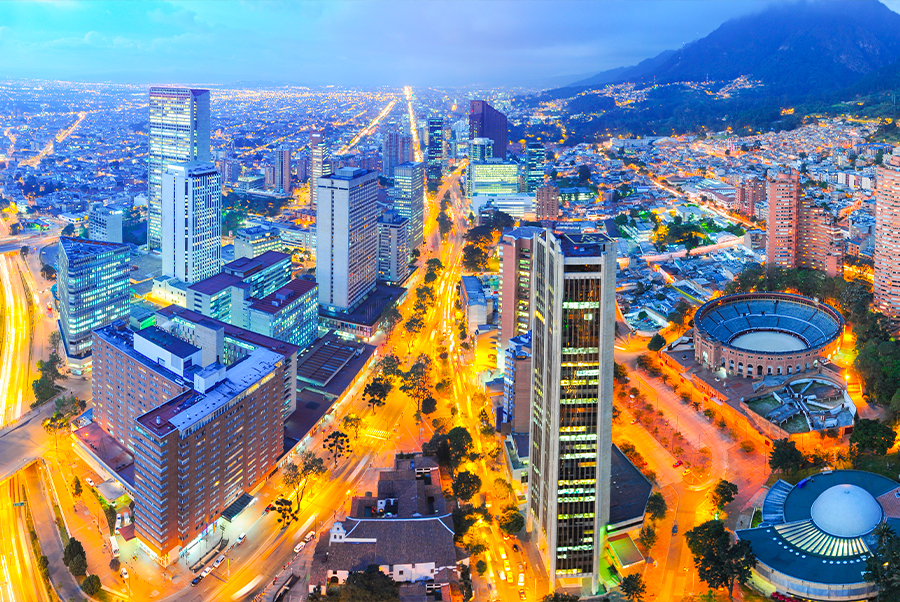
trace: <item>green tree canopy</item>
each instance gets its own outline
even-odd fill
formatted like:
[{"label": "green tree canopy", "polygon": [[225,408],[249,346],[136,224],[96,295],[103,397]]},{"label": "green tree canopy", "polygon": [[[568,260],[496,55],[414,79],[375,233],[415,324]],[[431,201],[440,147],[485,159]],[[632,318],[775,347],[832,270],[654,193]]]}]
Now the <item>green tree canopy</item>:
[{"label": "green tree canopy", "polygon": [[468,501],[478,493],[481,487],[481,479],[476,474],[465,471],[461,471],[455,477],[453,483],[453,492],[456,497],[463,501]]},{"label": "green tree canopy", "polygon": [[850,443],[857,446],[860,451],[871,451],[878,455],[885,455],[890,448],[894,445],[897,435],[893,428],[887,424],[874,419],[860,419],[856,424],[850,438]]},{"label": "green tree canopy", "polygon": [[805,458],[801,451],[796,447],[796,443],[788,439],[782,439],[773,441],[773,447],[769,459],[769,464],[772,470],[792,473],[797,471],[802,467],[805,462]]},{"label": "green tree canopy", "polygon": [[665,516],[668,509],[667,504],[663,496],[660,492],[655,492],[650,495],[647,503],[646,510],[647,514],[650,516],[651,520],[662,520]]},{"label": "green tree canopy", "polygon": [[620,589],[623,595],[631,602],[638,602],[643,600],[646,590],[646,586],[640,573],[635,573],[624,576],[620,584]]},{"label": "green tree canopy", "polygon": [[342,602],[392,602],[399,601],[398,584],[392,579],[386,575],[375,565],[371,565],[363,572],[352,572],[340,589],[338,600]]},{"label": "green tree canopy", "polygon": [[499,525],[501,530],[508,535],[514,535],[522,530],[525,526],[525,519],[515,505],[510,505],[505,508],[504,512],[499,518]]},{"label": "green tree canopy", "polygon": [[694,558],[694,563],[700,577],[711,589],[727,588],[729,600],[733,600],[733,587],[735,582],[743,584],[750,578],[752,568],[756,563],[756,558],[751,549],[748,541],[742,540],[732,544],[731,534],[725,529],[723,521],[710,520],[685,533],[686,542]]},{"label": "green tree canopy", "polygon": [[724,507],[726,505],[734,500],[738,493],[738,486],[735,484],[723,479],[720,479],[715,486],[711,496],[714,506],[721,511]]},{"label": "green tree canopy", "polygon": [[666,344],[666,341],[664,337],[658,333],[652,337],[647,346],[650,351],[657,352],[661,350]]}]

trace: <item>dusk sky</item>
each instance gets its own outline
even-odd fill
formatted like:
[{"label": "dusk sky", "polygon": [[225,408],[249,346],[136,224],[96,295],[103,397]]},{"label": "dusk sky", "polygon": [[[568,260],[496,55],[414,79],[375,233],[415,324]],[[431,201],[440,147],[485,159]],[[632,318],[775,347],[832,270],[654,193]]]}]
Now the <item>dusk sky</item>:
[{"label": "dusk sky", "polygon": [[[613,67],[629,65],[704,36],[730,18],[763,10],[766,0],[594,2],[582,1],[521,1],[249,2],[93,2],[53,0],[37,2],[0,2],[0,75],[11,77],[138,83],[230,84],[241,81],[354,86],[558,85]],[[900,0],[891,0],[885,4],[900,12]]]}]

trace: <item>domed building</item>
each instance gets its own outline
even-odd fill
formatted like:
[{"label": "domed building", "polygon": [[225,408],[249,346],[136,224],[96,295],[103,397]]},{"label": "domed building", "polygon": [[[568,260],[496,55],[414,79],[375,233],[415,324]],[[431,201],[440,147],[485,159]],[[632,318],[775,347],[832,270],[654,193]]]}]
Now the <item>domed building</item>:
[{"label": "domed building", "polygon": [[826,471],[802,480],[795,487],[781,479],[770,488],[763,503],[761,524],[756,528],[736,531],[737,538],[750,542],[758,563],[753,572],[753,584],[767,595],[777,592],[815,601],[853,601],[874,598],[878,592],[875,585],[865,580],[866,562],[878,543],[874,531],[884,521],[900,533],[900,484],[888,478],[872,473],[853,470]]}]

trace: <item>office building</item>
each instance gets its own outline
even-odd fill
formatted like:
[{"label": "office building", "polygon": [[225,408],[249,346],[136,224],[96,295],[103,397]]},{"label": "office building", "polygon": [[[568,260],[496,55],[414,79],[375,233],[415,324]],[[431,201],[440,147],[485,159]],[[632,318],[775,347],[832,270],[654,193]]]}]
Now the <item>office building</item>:
[{"label": "office building", "polygon": [[499,240],[498,251],[500,261],[499,268],[500,351],[505,350],[511,338],[527,333],[531,330],[531,281],[533,238],[544,231],[540,228],[525,226],[505,231]]},{"label": "office building", "polygon": [[756,214],[756,206],[766,200],[766,185],[764,181],[755,177],[748,177],[743,179],[735,185],[735,190],[734,207],[736,211],[748,217],[754,217]]},{"label": "office building", "polygon": [[210,162],[210,94],[208,90],[160,87],[151,87],[149,93],[149,157],[148,241],[149,249],[160,249],[162,244],[162,215],[161,210],[163,173],[170,164],[195,161]]},{"label": "office building", "polygon": [[316,282],[308,280],[296,279],[290,281],[284,286],[272,293],[251,303],[248,312],[248,327],[252,331],[279,340],[288,342],[298,347],[301,351],[313,343],[317,337],[318,325],[318,295]]},{"label": "office building", "polygon": [[296,347],[276,341],[255,345],[244,343],[241,360],[225,365],[227,332],[224,325],[208,320],[193,324],[194,340],[188,341],[153,325],[135,333],[120,322],[94,332],[98,360],[92,386],[96,424],[133,454],[134,525],[141,547],[163,567],[178,561],[180,552],[200,537],[215,530],[219,519],[229,506],[260,485],[276,465],[283,452],[283,407],[296,397]]},{"label": "office building", "polygon": [[91,331],[118,320],[129,316],[131,295],[130,288],[130,252],[127,245],[61,236],[58,242],[57,269],[57,291],[59,302],[59,317],[62,337],[71,370],[78,375],[90,369],[92,344]]},{"label": "office building", "polygon": [[122,243],[122,237],[124,210],[118,207],[108,207],[100,205],[91,206],[89,213],[89,236],[90,240],[115,243]]},{"label": "office building", "polygon": [[397,131],[390,131],[385,134],[382,155],[382,172],[385,177],[390,178],[394,178],[394,169],[399,165],[408,162],[413,162],[414,158],[412,142],[412,137],[407,134],[402,134]]},{"label": "office building", "polygon": [[874,281],[875,303],[879,311],[892,318],[900,317],[900,153],[884,157],[883,164],[876,169],[876,212],[874,262]]},{"label": "office building", "polygon": [[507,155],[508,129],[506,116],[489,105],[486,101],[473,99],[470,103],[469,124],[469,139],[482,138],[488,138],[493,141],[492,156],[496,158],[506,159]]},{"label": "office building", "polygon": [[583,590],[598,591],[598,567],[603,557],[610,510],[611,442],[613,386],[613,343],[615,335],[615,294],[616,248],[613,240],[601,234],[559,235],[546,230],[533,240],[532,295],[533,329],[532,333],[533,377],[527,512],[528,527],[535,532],[550,578],[564,586],[581,585]]},{"label": "office building", "polygon": [[387,211],[378,220],[379,241],[378,248],[378,280],[391,284],[399,285],[407,278],[409,271],[408,219],[399,215],[396,211]]},{"label": "office building", "polygon": [[407,218],[408,234],[407,238],[408,248],[410,253],[424,242],[424,219],[425,179],[425,164],[420,162],[406,162],[394,168],[394,186],[393,207],[401,217]]},{"label": "office building", "polygon": [[235,259],[245,258],[252,259],[261,255],[269,251],[280,251],[284,246],[281,242],[278,229],[274,227],[262,226],[252,226],[234,231]]},{"label": "office building", "polygon": [[790,269],[797,268],[817,269],[824,272],[829,276],[839,276],[843,274],[843,239],[835,215],[816,199],[801,194],[799,183],[799,173],[793,170],[789,173],[779,172],[767,184],[767,198],[769,213],[767,224],[768,265],[771,270],[777,267]]},{"label": "office building", "polygon": [[430,184],[436,185],[440,183],[443,173],[444,149],[444,120],[441,118],[430,118],[427,123],[428,125],[428,142],[426,155],[427,169],[427,176]]},{"label": "office building", "polygon": [[535,191],[535,214],[538,221],[544,220],[557,221],[559,214],[559,204],[560,192],[558,187],[555,184],[549,183],[538,185]]},{"label": "office building", "polygon": [[220,273],[192,284],[188,287],[186,307],[208,317],[242,328],[248,328],[248,309],[253,300],[263,298],[286,285],[290,281],[292,264],[290,255],[273,251],[268,251],[255,258],[239,258],[224,265]]},{"label": "office building", "polygon": [[274,170],[275,168],[274,179],[274,184],[277,191],[288,195],[292,192],[291,175],[291,156],[292,150],[289,145],[282,144],[277,147],[276,152]]},{"label": "office building", "polygon": [[468,156],[471,164],[474,163],[482,163],[493,158],[493,141],[488,138],[475,138],[468,141]]},{"label": "office building", "polygon": [[320,131],[316,131],[311,133],[310,140],[311,155],[310,164],[310,206],[312,210],[316,210],[318,205],[318,179],[331,174],[333,170],[331,151],[329,146],[324,138],[324,134]]},{"label": "office building", "polygon": [[221,176],[211,163],[190,162],[167,166],[162,178],[161,234],[162,273],[190,284],[219,273],[221,265],[222,210]]},{"label": "office building", "polygon": [[275,165],[265,165],[263,169],[264,181],[264,186],[266,190],[271,190],[275,188]]},{"label": "office building", "polygon": [[535,196],[527,194],[508,194],[476,193],[471,196],[471,208],[476,215],[484,215],[490,210],[503,212],[516,219],[534,220],[536,216],[535,211]]},{"label": "office building", "polygon": [[515,195],[519,193],[519,165],[513,162],[508,162],[494,157],[482,163],[470,163],[466,182],[467,186],[467,195],[470,199],[474,194],[490,194]]},{"label": "office building", "polygon": [[511,338],[504,352],[505,357],[503,369],[504,374],[502,406],[502,423],[509,425],[510,432],[528,434],[530,430],[531,416],[531,383],[532,359],[531,332]]},{"label": "office building", "polygon": [[377,250],[378,246],[376,172],[355,168],[339,168],[334,175],[318,178],[317,240],[317,281],[319,289],[319,302],[328,311],[351,311],[375,288],[377,273]]},{"label": "office building", "polygon": [[310,157],[307,155],[301,155],[296,161],[296,172],[298,181],[304,183],[308,181],[310,168]]},{"label": "office building", "polygon": [[543,144],[536,142],[528,142],[526,145],[526,158],[525,181],[526,185],[525,190],[530,193],[534,193],[544,183],[544,163],[546,159],[546,151]]}]

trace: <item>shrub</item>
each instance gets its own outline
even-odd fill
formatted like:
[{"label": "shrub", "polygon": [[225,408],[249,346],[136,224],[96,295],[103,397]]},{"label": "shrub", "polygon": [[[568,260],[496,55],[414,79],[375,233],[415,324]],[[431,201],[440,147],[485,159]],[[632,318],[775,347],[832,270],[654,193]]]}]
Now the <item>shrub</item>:
[{"label": "shrub", "polygon": [[92,596],[96,594],[100,591],[101,587],[101,583],[99,577],[96,575],[89,575],[83,582],[81,586],[83,590],[87,595]]}]

